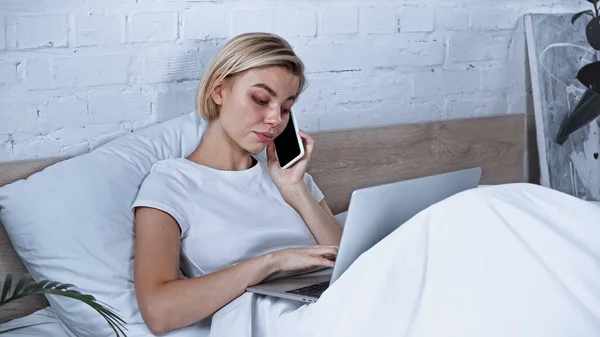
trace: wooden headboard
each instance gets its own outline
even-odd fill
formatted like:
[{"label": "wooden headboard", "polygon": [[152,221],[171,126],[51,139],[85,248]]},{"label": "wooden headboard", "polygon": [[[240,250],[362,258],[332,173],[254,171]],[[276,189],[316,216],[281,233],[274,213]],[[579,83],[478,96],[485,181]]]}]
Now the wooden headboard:
[{"label": "wooden headboard", "polygon": [[524,114],[517,114],[426,123],[398,125],[365,129],[316,133],[312,135],[315,139],[315,151],[308,170],[324,193],[329,205],[335,214],[347,210],[351,193],[354,189],[400,180],[414,178],[473,167],[481,167],[483,172],[481,184],[498,184],[524,181],[525,119]]}]

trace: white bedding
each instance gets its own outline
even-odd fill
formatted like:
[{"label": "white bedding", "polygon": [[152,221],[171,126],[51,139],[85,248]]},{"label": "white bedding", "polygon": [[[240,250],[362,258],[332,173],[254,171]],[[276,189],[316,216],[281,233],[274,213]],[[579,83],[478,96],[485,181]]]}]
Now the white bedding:
[{"label": "white bedding", "polygon": [[527,184],[513,184],[472,190],[452,197],[429,208],[416,216],[359,258],[321,298],[317,303],[297,308],[298,304],[249,294],[242,296],[214,316],[211,336],[324,336],[339,337],[384,336],[427,337],[433,336],[490,337],[511,336],[535,337],[600,336],[600,207],[549,189]]},{"label": "white bedding", "polygon": [[[325,336],[332,337],[385,336],[427,337],[433,336],[488,337],[520,336],[527,337],[600,336],[600,207],[552,190],[529,184],[512,184],[467,191],[437,204],[420,213],[359,258],[323,296],[316,304],[309,305],[245,293],[213,316],[211,336]],[[209,330],[198,328],[170,336],[205,336]],[[152,336],[141,329],[128,336]],[[46,336],[65,336],[48,332]]]},{"label": "white bedding", "polygon": [[0,335],[15,337],[38,336],[72,336],[64,329],[59,320],[49,308],[45,308],[37,311],[25,317],[13,320],[9,322],[0,325]]}]

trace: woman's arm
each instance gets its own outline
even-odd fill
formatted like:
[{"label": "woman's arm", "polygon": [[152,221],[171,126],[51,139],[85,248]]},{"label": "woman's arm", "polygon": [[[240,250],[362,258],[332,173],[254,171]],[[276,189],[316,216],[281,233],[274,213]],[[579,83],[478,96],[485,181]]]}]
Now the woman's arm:
[{"label": "woman's arm", "polygon": [[321,245],[332,245],[339,246],[342,230],[341,226],[324,200],[318,203],[313,196],[304,180],[304,176],[314,148],[314,140],[307,134],[300,130],[299,134],[302,139],[305,150],[305,156],[300,160],[289,168],[285,169],[281,169],[276,156],[274,142],[268,144],[266,153],[270,176],[280,192],[285,201],[289,204],[299,213],[317,241]]},{"label": "woman's arm", "polygon": [[168,214],[152,208],[136,208],[136,238],[134,272],[136,294],[142,317],[152,332],[157,335],[167,331],[195,323],[210,315],[243,293],[248,286],[258,283],[276,270],[275,264],[268,261],[268,256],[257,257],[238,264],[230,268],[200,277],[181,280],[179,278],[180,231],[176,221]]},{"label": "woman's arm", "polygon": [[337,248],[320,246],[304,248],[293,248],[276,251],[247,260],[229,268],[199,277],[179,280],[180,229],[174,218],[162,211],[153,208],[139,207],[135,211],[136,223],[134,274],[136,294],[141,314],[146,324],[154,334],[159,335],[168,331],[193,324],[212,314],[245,292],[246,288],[260,282],[273,273],[281,271],[295,270],[320,266],[333,267],[333,262],[326,257],[337,255]]},{"label": "woman's arm", "polygon": [[342,232],[342,228],[330,209],[325,200],[323,200],[318,204],[308,188],[305,184],[299,184],[284,191],[286,201],[299,213],[317,241],[321,245],[328,245],[339,246]]}]

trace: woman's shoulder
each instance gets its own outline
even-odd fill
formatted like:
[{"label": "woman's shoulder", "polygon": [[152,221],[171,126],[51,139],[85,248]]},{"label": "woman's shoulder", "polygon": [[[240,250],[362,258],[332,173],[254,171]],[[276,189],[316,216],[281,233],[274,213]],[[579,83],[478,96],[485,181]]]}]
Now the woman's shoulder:
[{"label": "woman's shoulder", "polygon": [[188,160],[184,158],[171,158],[157,161],[152,164],[151,168],[146,180],[163,181],[173,181],[182,182],[185,176],[189,175],[189,168],[185,167],[189,164],[185,162]]},{"label": "woman's shoulder", "polygon": [[174,169],[181,165],[180,161],[181,162],[183,158],[168,158],[170,159],[165,159],[159,160],[155,162],[152,164],[150,172],[163,170],[167,170]]}]

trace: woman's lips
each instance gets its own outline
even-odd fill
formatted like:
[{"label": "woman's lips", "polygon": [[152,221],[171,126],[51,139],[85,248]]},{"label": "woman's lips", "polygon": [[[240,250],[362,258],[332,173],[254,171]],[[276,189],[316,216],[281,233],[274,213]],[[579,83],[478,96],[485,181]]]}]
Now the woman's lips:
[{"label": "woman's lips", "polygon": [[272,141],[273,137],[273,134],[267,133],[254,132],[257,136],[261,142],[268,142]]}]

